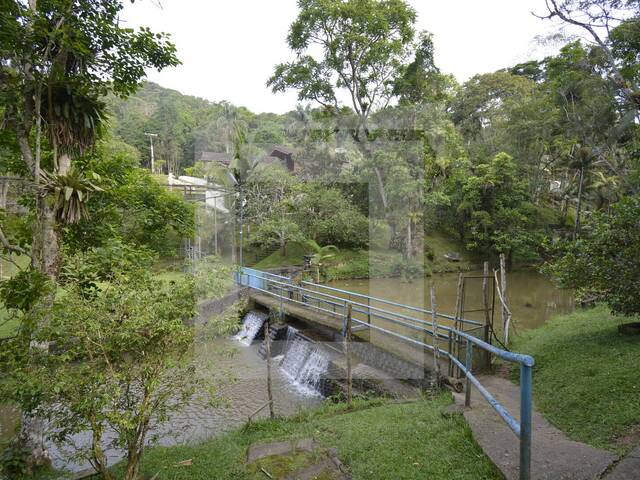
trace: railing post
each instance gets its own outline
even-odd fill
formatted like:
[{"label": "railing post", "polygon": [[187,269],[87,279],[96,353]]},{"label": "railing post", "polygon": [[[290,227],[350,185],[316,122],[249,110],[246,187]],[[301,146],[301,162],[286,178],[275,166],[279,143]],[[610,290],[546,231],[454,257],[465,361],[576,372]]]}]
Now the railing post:
[{"label": "railing post", "polygon": [[349,409],[352,405],[352,370],[351,353],[352,331],[352,305],[348,304],[346,312],[346,326],[345,345],[347,365],[347,403]]},{"label": "railing post", "polygon": [[467,339],[466,342],[466,362],[465,366],[466,370],[465,377],[466,377],[465,392],[465,407],[470,407],[471,399],[471,382],[469,378],[472,368],[473,352],[473,343]]},{"label": "railing post", "polygon": [[532,367],[523,363],[520,369],[520,383],[521,387],[520,395],[521,399],[520,414],[520,480],[530,480],[531,476],[531,455],[532,433]]},{"label": "railing post", "polygon": [[453,376],[453,365],[452,356],[454,355],[453,348],[453,336],[452,331],[450,328],[448,331],[448,353],[449,355],[448,376],[451,377]]}]

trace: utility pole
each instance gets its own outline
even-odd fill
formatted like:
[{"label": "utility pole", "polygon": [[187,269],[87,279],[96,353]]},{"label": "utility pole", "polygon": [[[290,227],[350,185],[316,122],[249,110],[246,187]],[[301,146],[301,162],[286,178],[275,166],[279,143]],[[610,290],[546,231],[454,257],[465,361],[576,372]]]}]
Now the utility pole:
[{"label": "utility pole", "polygon": [[239,191],[240,213],[240,243],[239,258],[239,262],[241,269],[243,266],[243,227],[244,207],[243,188],[243,184],[241,181],[239,184]]},{"label": "utility pole", "polygon": [[145,135],[149,137],[150,141],[150,148],[151,168],[151,173],[154,173],[154,152],[153,139],[154,137],[158,137],[158,134],[145,132]]}]

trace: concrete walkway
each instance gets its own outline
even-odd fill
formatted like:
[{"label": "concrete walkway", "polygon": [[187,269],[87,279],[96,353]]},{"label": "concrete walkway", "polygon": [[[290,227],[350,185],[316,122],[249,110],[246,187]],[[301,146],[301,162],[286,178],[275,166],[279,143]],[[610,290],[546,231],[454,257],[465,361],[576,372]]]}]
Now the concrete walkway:
[{"label": "concrete walkway", "polygon": [[[613,453],[598,449],[582,443],[570,440],[565,434],[553,426],[534,409],[533,417],[532,480],[589,480],[598,479],[617,458]],[[517,480],[519,476],[519,441],[515,435],[477,390],[472,391],[471,409],[464,409],[464,416],[471,428],[475,439],[508,480]],[[480,381],[513,416],[519,419],[519,407],[520,403],[519,388],[507,379],[493,376],[481,376]],[[640,479],[640,472],[634,477],[605,477],[610,480]],[[456,405],[464,406],[464,394],[456,394]],[[622,467],[622,462],[617,466]]]},{"label": "concrete walkway", "polygon": [[614,468],[613,468],[609,474],[604,477],[604,480],[636,480],[640,479],[640,446],[624,457]]}]

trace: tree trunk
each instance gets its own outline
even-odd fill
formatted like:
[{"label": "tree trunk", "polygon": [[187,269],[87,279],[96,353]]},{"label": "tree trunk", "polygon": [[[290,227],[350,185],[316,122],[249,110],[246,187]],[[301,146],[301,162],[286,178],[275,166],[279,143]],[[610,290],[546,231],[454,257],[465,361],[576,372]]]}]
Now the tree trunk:
[{"label": "tree trunk", "polygon": [[7,201],[9,186],[9,181],[5,181],[0,184],[0,209],[6,209]]},{"label": "tree trunk", "polygon": [[406,257],[409,261],[412,257],[412,224],[411,219],[408,223],[407,229],[406,248]]},{"label": "tree trunk", "polygon": [[284,238],[281,238],[280,241],[280,252],[282,257],[285,257],[286,255],[286,242]]},{"label": "tree trunk", "polygon": [[36,227],[33,233],[33,251],[32,266],[50,279],[55,281],[58,276],[60,264],[60,256],[59,235],[56,227],[55,208],[51,203],[51,199],[38,197],[36,204]]},{"label": "tree trunk", "polygon": [[580,217],[581,211],[582,197],[584,178],[584,165],[582,165],[580,169],[579,186],[577,202],[576,213],[576,217],[574,229],[574,240],[576,239],[579,233],[580,227]]}]

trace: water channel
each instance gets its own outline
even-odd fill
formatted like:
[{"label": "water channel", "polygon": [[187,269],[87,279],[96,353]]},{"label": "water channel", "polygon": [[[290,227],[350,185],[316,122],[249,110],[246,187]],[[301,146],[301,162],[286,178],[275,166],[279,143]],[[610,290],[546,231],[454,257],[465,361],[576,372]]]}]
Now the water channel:
[{"label": "water channel", "polygon": [[[159,444],[167,446],[186,443],[197,443],[242,426],[250,415],[267,402],[266,373],[266,362],[259,357],[257,351],[261,342],[256,341],[246,346],[234,338],[199,342],[194,345],[194,357],[202,374],[212,376],[221,381],[222,385],[218,392],[219,404],[215,408],[203,399],[195,399],[180,413],[172,415],[170,421],[155,430],[159,437]],[[273,392],[275,414],[279,416],[291,416],[303,409],[309,409],[317,406],[323,401],[320,396],[298,386],[276,365],[272,370]],[[74,450],[71,446],[48,445],[54,467],[76,471],[88,469],[90,464],[69,459]],[[6,406],[0,406],[0,443],[10,439],[19,419],[19,410]],[[86,432],[74,436],[71,440],[76,445],[86,445],[91,438]],[[111,461],[116,461],[122,455],[112,450],[107,452]],[[263,409],[255,418],[268,417],[268,409]]]}]

